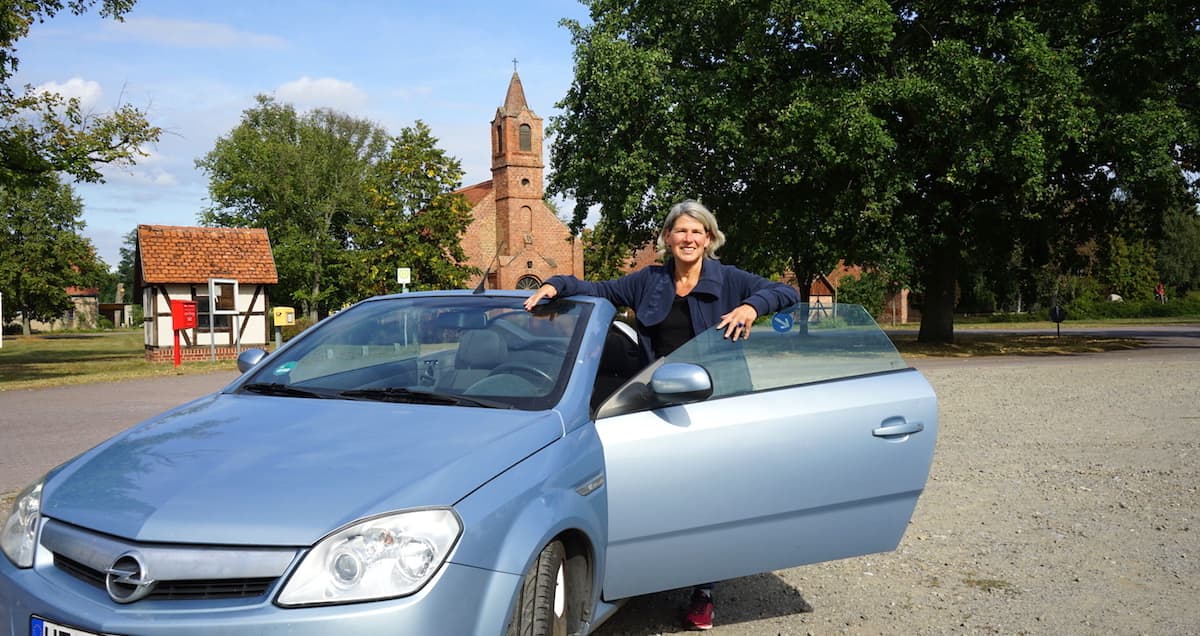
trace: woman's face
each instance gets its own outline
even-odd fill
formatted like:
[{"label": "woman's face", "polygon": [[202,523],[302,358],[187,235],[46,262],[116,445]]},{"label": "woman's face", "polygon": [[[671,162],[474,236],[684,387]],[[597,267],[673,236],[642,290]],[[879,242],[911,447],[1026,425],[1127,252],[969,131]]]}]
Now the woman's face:
[{"label": "woman's face", "polygon": [[682,263],[694,263],[702,259],[711,240],[709,233],[703,224],[695,218],[685,215],[680,215],[675,221],[672,227],[667,233],[664,242],[673,258]]}]

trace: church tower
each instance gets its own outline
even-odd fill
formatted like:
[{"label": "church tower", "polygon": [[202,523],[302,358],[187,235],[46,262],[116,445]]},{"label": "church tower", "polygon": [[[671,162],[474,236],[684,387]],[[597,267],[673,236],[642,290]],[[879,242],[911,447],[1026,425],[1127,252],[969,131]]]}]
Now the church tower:
[{"label": "church tower", "polygon": [[490,125],[492,159],[490,180],[461,188],[455,192],[463,195],[471,207],[473,219],[461,240],[468,264],[480,270],[480,279],[470,282],[469,287],[481,284],[490,289],[535,289],[551,276],[561,273],[584,277],[582,244],[544,199],[543,121],[528,106],[520,78],[514,68],[503,105],[498,108]]},{"label": "church tower", "polygon": [[516,255],[535,244],[535,211],[543,206],[544,188],[543,184],[544,164],[542,151],[543,139],[543,121],[528,106],[520,78],[514,68],[503,106],[498,108],[492,123],[492,171],[496,210],[496,247],[499,254]]}]

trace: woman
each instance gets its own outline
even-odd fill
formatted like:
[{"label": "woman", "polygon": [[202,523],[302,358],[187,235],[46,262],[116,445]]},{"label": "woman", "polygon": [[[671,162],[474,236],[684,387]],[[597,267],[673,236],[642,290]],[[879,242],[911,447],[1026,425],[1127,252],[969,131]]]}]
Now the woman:
[{"label": "woman", "polygon": [[[589,295],[606,298],[618,307],[624,306],[634,309],[639,339],[649,359],[662,358],[704,330],[712,328],[724,331],[723,337],[734,341],[748,338],[754,321],[760,316],[779,311],[800,301],[796,289],[718,262],[714,253],[726,242],[713,214],[696,200],[686,200],[672,206],[656,242],[660,256],[668,256],[663,265],[650,266],[614,280],[595,282],[583,281],[571,276],[553,276],[524,302],[524,307],[530,311],[542,300],[558,296]],[[712,584],[695,587],[685,621],[693,629],[710,629],[713,618]]]}]

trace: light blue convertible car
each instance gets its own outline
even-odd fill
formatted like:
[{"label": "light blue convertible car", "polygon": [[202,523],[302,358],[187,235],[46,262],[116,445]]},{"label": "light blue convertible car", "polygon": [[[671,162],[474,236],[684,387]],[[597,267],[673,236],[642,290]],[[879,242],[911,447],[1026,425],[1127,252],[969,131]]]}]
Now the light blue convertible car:
[{"label": "light blue convertible car", "polygon": [[246,373],[227,388],[144,422],[55,469],[19,494],[0,534],[0,632],[22,635],[151,635],[587,634],[632,596],[896,548],[927,479],[936,439],[937,403],[929,383],[899,357],[889,340],[859,306],[798,307],[761,319],[749,341],[730,342],[714,329],[650,365],[608,301],[584,297],[557,300],[526,313],[520,292],[430,292],[367,299],[321,322],[271,355],[250,350],[238,361]]}]

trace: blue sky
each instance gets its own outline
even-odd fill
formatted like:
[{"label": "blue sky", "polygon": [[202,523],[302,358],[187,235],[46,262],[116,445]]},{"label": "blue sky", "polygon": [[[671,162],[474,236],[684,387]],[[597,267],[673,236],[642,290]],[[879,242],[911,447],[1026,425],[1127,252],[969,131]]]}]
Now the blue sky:
[{"label": "blue sky", "polygon": [[95,11],[77,17],[66,13],[31,28],[30,35],[16,44],[20,67],[12,84],[40,87],[80,98],[88,109],[104,113],[125,102],[148,111],[151,121],[167,131],[134,168],[105,168],[106,184],[75,184],[84,205],[85,233],[108,266],[116,268],[123,236],[140,224],[197,225],[197,214],[208,205],[207,179],[193,164],[236,125],[256,94],[267,93],[302,110],[322,106],[374,121],[393,133],[419,119],[429,124],[443,149],[463,162],[465,185],[490,179],[489,124],[507,89],[515,58],[530,107],[548,122],[573,80],[573,51],[568,31],[558,23],[564,17],[587,21],[587,9],[572,0],[527,0],[521,4],[472,1],[427,2],[312,1],[140,0],[122,23],[100,18]]}]

